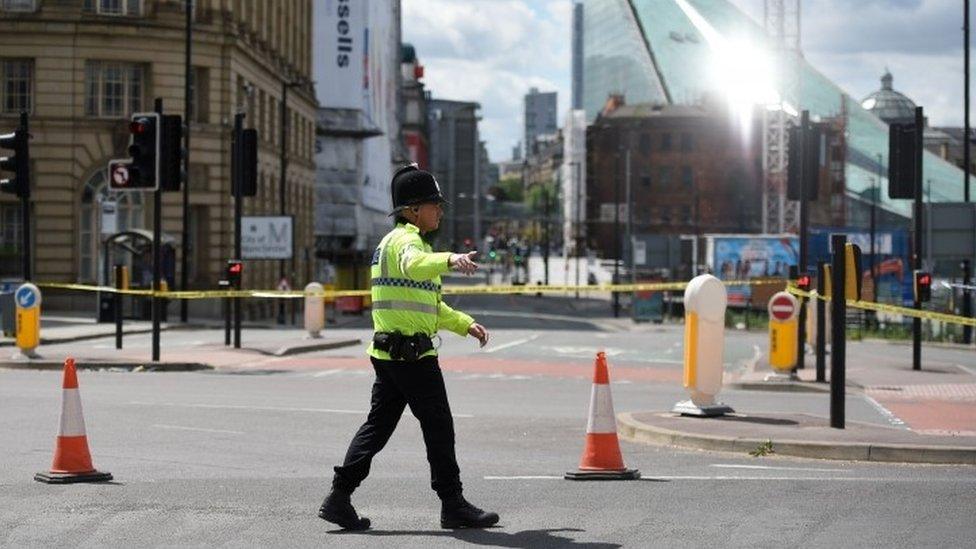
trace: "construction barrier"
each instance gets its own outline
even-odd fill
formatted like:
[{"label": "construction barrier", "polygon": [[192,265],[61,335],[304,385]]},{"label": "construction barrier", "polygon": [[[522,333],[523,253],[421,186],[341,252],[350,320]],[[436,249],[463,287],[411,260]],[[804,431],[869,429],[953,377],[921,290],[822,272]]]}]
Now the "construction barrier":
[{"label": "construction barrier", "polygon": [[620,448],[609,380],[609,375],[605,352],[597,352],[595,363],[584,449],[582,453],[578,470],[565,473],[564,478],[570,480],[631,480],[640,478],[639,470],[625,468]]},{"label": "construction barrier", "polygon": [[50,471],[37,473],[34,479],[40,482],[56,484],[87,482],[103,482],[113,480],[111,473],[96,470],[93,465],[88,443],[83,414],[76,369],[74,359],[69,357],[64,362],[62,389],[62,405],[59,430]]}]

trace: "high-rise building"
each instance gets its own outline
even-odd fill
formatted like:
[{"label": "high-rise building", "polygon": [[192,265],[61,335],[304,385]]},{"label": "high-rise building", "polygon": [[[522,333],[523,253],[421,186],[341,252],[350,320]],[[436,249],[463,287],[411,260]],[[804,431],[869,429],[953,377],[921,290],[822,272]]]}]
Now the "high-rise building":
[{"label": "high-rise building", "polygon": [[[185,2],[168,0],[118,1],[92,0],[0,2],[0,132],[14,129],[20,109],[30,111],[34,270],[37,280],[57,282],[112,283],[105,271],[113,262],[131,267],[133,285],[145,287],[150,283],[151,269],[145,239],[132,236],[132,251],[117,250],[106,258],[105,237],[124,231],[143,235],[153,227],[151,193],[109,191],[106,174],[109,159],[127,157],[130,114],[153,110],[154,98],[162,98],[164,112],[184,115]],[[194,1],[189,127],[191,134],[188,225],[184,226],[180,192],[163,193],[162,218],[163,245],[171,248],[162,269],[170,288],[178,288],[180,253],[187,253],[189,287],[214,288],[234,250],[234,206],[230,188],[231,130],[235,112],[245,112],[245,127],[255,127],[259,136],[257,197],[245,198],[244,215],[279,215],[281,133],[286,130],[287,160],[285,211],[294,217],[294,261],[288,268],[292,285],[301,287],[311,266],[315,99],[311,76],[312,0],[283,3]],[[18,253],[19,237],[7,242],[7,228],[20,224],[11,195],[2,195],[0,205],[0,275],[20,274],[2,271],[21,263],[10,256]],[[243,283],[249,288],[273,288],[279,276],[278,261],[252,261],[247,265]],[[94,294],[68,293],[45,296],[45,306],[95,311]],[[244,314],[259,315],[271,308],[251,299]],[[287,84],[286,125],[282,125],[283,82]],[[213,303],[206,299],[191,302],[191,313]],[[181,231],[188,231],[189,248],[181,250]]]},{"label": "high-rise building", "polygon": [[450,205],[446,212],[439,231],[441,244],[455,250],[466,240],[478,241],[480,237],[480,219],[483,209],[482,196],[486,190],[480,189],[480,162],[479,153],[481,146],[478,129],[480,104],[472,102],[430,99],[427,106],[430,147],[430,170],[436,177]]},{"label": "high-rise building", "polygon": [[580,2],[576,2],[573,7],[572,36],[572,73],[571,108],[575,110],[583,109],[583,16],[584,4]]},{"label": "high-rise building", "polygon": [[540,92],[534,86],[524,97],[524,107],[525,129],[524,136],[525,156],[531,156],[536,138],[541,135],[551,135],[557,132],[556,116],[557,100],[557,92]]},{"label": "high-rise building", "polygon": [[[765,42],[763,28],[727,0],[692,2],[681,0],[587,0],[583,14],[583,101],[588,120],[594,120],[611,94],[624,95],[627,104],[701,105],[711,96],[729,99],[730,79],[753,65],[741,62],[755,51],[737,45],[750,40],[757,45]],[[812,119],[835,120],[839,125],[841,154],[837,158],[838,165],[842,167],[844,186],[839,205],[845,226],[867,218],[873,195],[879,195],[879,207],[904,220],[911,216],[911,201],[887,199],[888,126],[813,67],[798,53],[787,59],[799,72],[797,98],[774,99],[790,114],[809,109]],[[957,167],[926,151],[923,163],[926,182],[931,180],[931,199],[936,202],[962,200],[962,172]],[[749,80],[754,88],[743,98],[753,106],[767,107],[770,89],[775,91],[777,84],[774,75],[757,75]],[[760,114],[764,109],[747,109]]]}]

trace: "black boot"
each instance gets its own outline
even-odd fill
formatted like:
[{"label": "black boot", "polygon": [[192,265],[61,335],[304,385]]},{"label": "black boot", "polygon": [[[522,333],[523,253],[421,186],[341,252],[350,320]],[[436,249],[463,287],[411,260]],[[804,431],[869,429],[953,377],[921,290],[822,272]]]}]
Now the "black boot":
[{"label": "black boot", "polygon": [[370,526],[370,520],[366,517],[362,517],[358,516],[356,511],[351,504],[349,493],[333,489],[325,499],[319,511],[318,516],[327,521],[336,524],[342,528],[348,530],[367,530]]},{"label": "black boot", "polygon": [[483,511],[466,501],[459,493],[458,495],[447,498],[442,501],[441,527],[446,529],[467,528],[486,528],[494,525],[500,520],[497,513]]}]

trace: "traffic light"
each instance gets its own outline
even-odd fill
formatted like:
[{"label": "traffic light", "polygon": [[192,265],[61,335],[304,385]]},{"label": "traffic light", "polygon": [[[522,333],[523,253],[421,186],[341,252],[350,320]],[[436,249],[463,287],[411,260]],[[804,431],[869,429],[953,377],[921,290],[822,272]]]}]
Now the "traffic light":
[{"label": "traffic light", "polygon": [[0,180],[0,191],[13,194],[21,198],[27,198],[30,194],[30,184],[29,146],[28,141],[29,135],[25,125],[26,117],[22,117],[20,127],[12,133],[0,135],[0,149],[9,149],[14,153],[10,156],[0,157],[0,172],[7,171],[14,173],[12,179],[7,178]]},{"label": "traffic light", "polygon": [[848,242],[845,248],[845,298],[849,300],[860,300],[862,291],[861,262],[861,252],[860,247],[855,244]]},{"label": "traffic light", "polygon": [[128,183],[119,187],[110,187],[117,190],[146,189],[157,189],[160,176],[158,161],[160,154],[160,115],[156,113],[138,113],[133,115],[129,126],[131,137],[130,145],[128,151],[131,158],[131,163],[128,168],[129,176]]},{"label": "traffic light", "polygon": [[182,166],[183,153],[182,142],[183,136],[182,117],[178,115],[162,115],[162,126],[160,131],[159,166],[160,188],[164,191],[180,191],[183,173]]},{"label": "traffic light", "polygon": [[241,184],[240,197],[252,197],[257,195],[257,148],[258,137],[256,129],[243,129],[232,147],[232,165],[238,166],[239,172],[233,179],[231,189],[233,197],[237,195],[236,185]]},{"label": "traffic light", "polygon": [[913,271],[913,283],[915,300],[918,302],[927,302],[931,300],[931,293],[932,277],[931,273],[918,270]]},{"label": "traffic light", "polygon": [[240,288],[242,274],[243,272],[243,261],[236,259],[231,259],[227,261],[226,274],[226,279],[233,288]]},{"label": "traffic light", "polygon": [[[813,124],[807,127],[802,166],[803,170],[803,189],[807,200],[813,201],[817,199],[821,162],[822,143],[824,134],[820,125]],[[790,127],[788,138],[787,196],[791,200],[800,200],[801,196],[800,179],[800,140],[801,126]]]},{"label": "traffic light", "polygon": [[915,185],[916,177],[918,149],[917,131],[914,123],[909,124],[890,124],[889,129],[888,193],[890,199],[915,199]]},{"label": "traffic light", "polygon": [[812,281],[811,276],[806,274],[797,277],[797,282],[796,284],[797,288],[803,291],[809,291],[811,287]]}]

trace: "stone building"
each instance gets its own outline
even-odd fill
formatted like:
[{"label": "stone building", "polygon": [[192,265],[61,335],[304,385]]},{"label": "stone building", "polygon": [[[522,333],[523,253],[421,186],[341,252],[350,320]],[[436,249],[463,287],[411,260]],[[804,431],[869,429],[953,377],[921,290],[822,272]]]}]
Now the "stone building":
[{"label": "stone building", "polygon": [[[131,113],[152,110],[154,97],[162,98],[165,113],[184,115],[185,2],[168,0],[4,0],[0,6],[0,130],[12,129],[21,108],[30,110],[33,181],[33,259],[35,278],[40,281],[103,283],[103,240],[113,223],[101,213],[105,204],[116,205],[115,231],[152,228],[152,194],[109,192],[106,185],[107,160],[127,157],[128,123]],[[285,124],[287,159],[285,213],[294,216],[294,258],[286,266],[292,286],[300,287],[312,268],[312,194],[316,103],[311,82],[312,0],[266,1],[198,0],[194,3],[192,48],[188,225],[184,228],[181,192],[163,195],[163,242],[174,242],[175,252],[163,271],[172,288],[179,279],[180,253],[187,252],[189,288],[214,288],[233,249],[233,200],[230,193],[230,137],[235,112],[246,112],[245,127],[257,128],[259,135],[259,179],[257,196],[245,200],[244,215],[278,215],[279,203],[283,93],[287,93]],[[279,272],[278,260],[252,260],[245,265],[244,286],[251,288],[274,288]],[[11,196],[0,197],[0,251],[5,272],[18,239],[6,230],[15,211]],[[92,294],[74,293],[45,296],[46,305],[91,310]],[[119,260],[130,264],[134,284],[147,284],[145,259],[132,254]],[[247,314],[255,316],[270,313],[270,303],[249,302]],[[190,311],[215,310],[209,302],[194,301]],[[189,249],[180,250],[181,231],[189,231]]]},{"label": "stone building", "polygon": [[[705,107],[648,104],[624,105],[621,98],[611,98],[607,107],[587,129],[585,221],[588,247],[604,258],[616,258],[617,238],[625,238],[625,228],[630,215],[634,234],[700,235],[707,233],[755,233],[761,230],[761,133],[757,126],[744,135],[724,110],[710,110]],[[628,175],[630,191],[630,209],[627,201]],[[630,160],[629,171],[626,162],[628,149]]]}]

